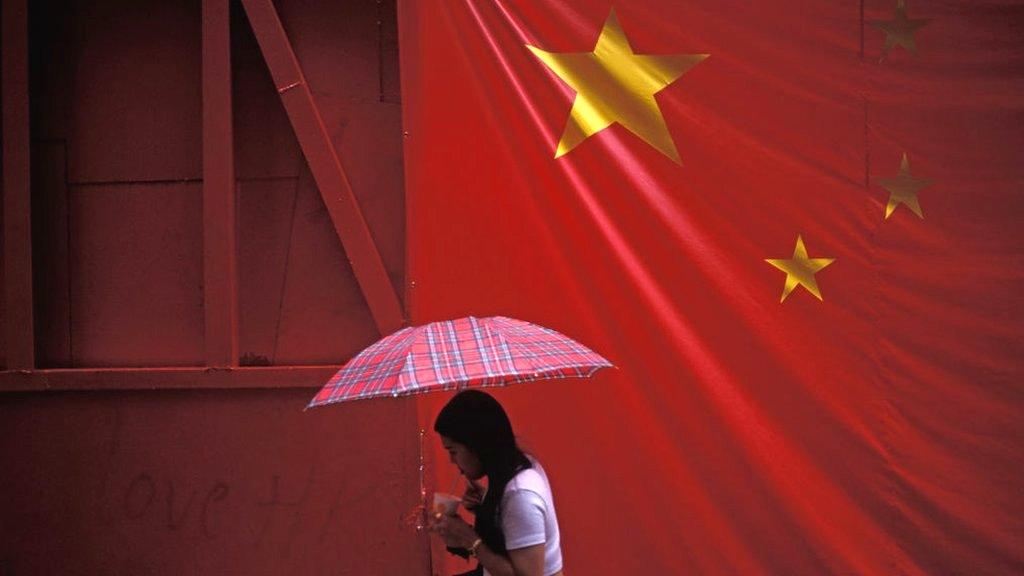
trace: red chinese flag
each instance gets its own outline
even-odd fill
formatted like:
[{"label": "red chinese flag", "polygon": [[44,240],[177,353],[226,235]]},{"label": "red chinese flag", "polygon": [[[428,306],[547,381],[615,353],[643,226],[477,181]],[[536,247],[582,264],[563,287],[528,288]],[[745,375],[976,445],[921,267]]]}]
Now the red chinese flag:
[{"label": "red chinese flag", "polygon": [[[526,448],[545,465],[554,486],[567,574],[998,574],[1024,571],[1024,500],[1019,469],[1024,469],[1024,386],[1022,216],[1024,86],[1019,37],[1024,11],[1015,5],[883,0],[772,2],[523,2],[408,2],[400,5],[411,313],[414,324],[467,315],[507,315],[550,326],[599,351],[619,367],[588,380],[539,382],[497,390]],[[447,491],[455,472],[437,449],[430,482]],[[446,396],[420,399],[421,422],[428,431]],[[441,553],[433,558],[436,573],[467,569]]]}]

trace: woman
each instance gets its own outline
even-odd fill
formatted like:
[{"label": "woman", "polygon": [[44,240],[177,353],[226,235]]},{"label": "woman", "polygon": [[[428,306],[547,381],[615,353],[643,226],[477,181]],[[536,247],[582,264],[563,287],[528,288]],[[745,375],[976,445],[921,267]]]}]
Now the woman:
[{"label": "woman", "polygon": [[[553,576],[562,574],[562,560],[559,542],[559,531],[550,486],[542,467],[517,446],[510,421],[501,405],[491,395],[475,390],[466,390],[453,397],[438,415],[434,427],[451,459],[470,483],[463,500],[466,508],[477,516],[473,527],[457,516],[440,516],[431,527],[450,548],[463,549],[478,560],[478,571],[487,576]],[[488,483],[486,494],[476,481],[486,476]]]}]

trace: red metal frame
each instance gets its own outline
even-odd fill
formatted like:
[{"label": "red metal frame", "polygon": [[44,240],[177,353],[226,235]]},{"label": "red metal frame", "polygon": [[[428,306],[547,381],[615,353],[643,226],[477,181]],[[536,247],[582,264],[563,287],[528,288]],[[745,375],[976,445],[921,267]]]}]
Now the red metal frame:
[{"label": "red metal frame", "polygon": [[202,6],[203,172],[204,279],[205,319],[205,349],[207,366],[228,367],[238,365],[238,329],[237,280],[235,229],[236,215],[231,86],[230,15],[228,0],[204,0]]},{"label": "red metal frame", "polygon": [[[0,392],[89,389],[228,388],[318,387],[336,371],[338,366],[238,367],[237,272],[235,238],[235,187],[231,87],[230,24],[229,0],[204,0],[202,7],[203,69],[203,153],[204,275],[206,368],[126,368],[35,370],[33,320],[28,87],[28,34],[27,0],[3,0],[3,51],[2,60],[5,276],[6,308],[4,331],[6,339],[6,371],[0,372]],[[243,5],[305,157],[380,332],[388,334],[404,324],[403,310],[293,51],[271,0],[243,0]]]},{"label": "red metal frame", "polygon": [[239,389],[250,388],[319,388],[338,370],[340,366],[284,366],[282,367],[204,368],[160,368],[140,369],[136,368],[112,369],[52,369],[29,371],[14,371],[0,372],[0,392],[62,390],[200,389],[223,388]]},{"label": "red metal frame", "polygon": [[403,325],[404,317],[400,303],[335,150],[299,64],[271,0],[241,0],[262,53],[293,127],[296,136],[357,279],[381,334],[389,334]]},{"label": "red metal frame", "polygon": [[32,279],[29,113],[28,78],[27,0],[2,0],[2,59],[0,69],[2,76],[3,185],[4,197],[3,226],[6,306],[4,328],[7,368],[11,370],[32,370],[35,366]]}]

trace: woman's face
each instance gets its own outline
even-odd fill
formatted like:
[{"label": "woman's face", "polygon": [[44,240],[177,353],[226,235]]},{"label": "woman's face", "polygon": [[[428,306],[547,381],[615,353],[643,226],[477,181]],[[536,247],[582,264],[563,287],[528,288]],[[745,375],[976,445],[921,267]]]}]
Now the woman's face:
[{"label": "woman's face", "polygon": [[458,467],[463,475],[472,480],[476,480],[484,476],[484,472],[482,464],[478,456],[468,449],[465,445],[455,441],[447,437],[442,435],[441,438],[443,446],[449,454],[450,461]]}]

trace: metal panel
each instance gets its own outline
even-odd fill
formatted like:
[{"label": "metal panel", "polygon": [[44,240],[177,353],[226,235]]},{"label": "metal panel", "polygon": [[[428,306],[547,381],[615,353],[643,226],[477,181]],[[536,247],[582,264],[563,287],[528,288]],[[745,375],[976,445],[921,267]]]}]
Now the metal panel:
[{"label": "metal panel", "polygon": [[350,574],[357,575],[426,574],[425,537],[401,519],[419,500],[417,476],[418,450],[412,401],[369,402],[327,410],[301,411],[310,394],[309,390],[209,391],[190,390],[6,395],[0,403],[0,467],[5,481],[0,496],[0,564],[5,574],[216,575]]},{"label": "metal panel", "polygon": [[380,101],[389,103],[400,104],[401,100],[399,64],[399,37],[396,4],[378,2],[378,41],[380,48],[379,70],[380,84]]},{"label": "metal panel", "polygon": [[347,255],[381,334],[387,334],[401,326],[404,321],[401,306],[384,268],[382,262],[318,110],[271,0],[242,0],[246,12],[304,153],[338,235],[345,247]]},{"label": "metal panel", "polygon": [[132,366],[203,365],[202,208],[200,185],[193,183],[75,186],[71,188],[71,316],[72,350],[76,366]]},{"label": "metal panel", "polygon": [[73,22],[74,44],[70,102],[69,177],[72,183],[183,180],[201,178],[201,65],[200,0],[174,0],[162,2],[142,2],[134,0],[96,0],[76,3]]},{"label": "metal panel", "polygon": [[[276,349],[283,302],[286,271],[292,240],[292,232],[296,203],[296,180],[292,179],[241,181],[238,186],[238,223],[239,237],[238,248],[239,308],[239,347],[242,365],[276,364]],[[371,324],[368,331],[372,332],[376,329]],[[343,358],[335,351],[334,358]]]},{"label": "metal panel", "polygon": [[66,0],[32,0],[29,4],[29,34],[30,48],[29,53],[30,67],[29,74],[30,96],[31,136],[32,142],[66,140],[68,134],[66,104],[71,87],[69,70],[70,60],[67,56],[73,48],[73,37],[70,32],[72,20],[69,16],[71,10]]},{"label": "metal panel", "polygon": [[[168,168],[188,166],[200,148],[180,145],[184,134],[202,127],[197,117],[182,121],[201,101],[181,96],[183,88],[148,95],[140,99],[126,98],[126,90],[150,90],[169,77],[201,87],[201,76],[192,55],[198,36],[161,34],[168,25],[190,19],[201,21],[199,3],[177,1],[144,8],[128,7],[117,0],[85,0],[68,5],[55,0],[33,2],[33,101],[40,104],[33,116],[33,146],[46,152],[32,166],[40,178],[32,193],[43,210],[35,219],[37,276],[46,288],[36,287],[36,310],[47,322],[35,339],[43,367],[91,366],[203,363],[184,350],[144,350],[145,342],[132,339],[141,328],[135,320],[154,315],[151,302],[139,297],[123,299],[83,293],[91,279],[101,279],[98,286],[147,284],[132,277],[142,268],[123,265],[126,259],[145,262],[148,258],[138,246],[126,253],[80,260],[75,238],[58,222],[65,217],[79,234],[101,236],[108,229],[124,229],[129,215],[114,201],[109,210],[75,211],[76,198],[67,219],[66,179],[101,179],[110,186],[128,186],[133,178],[170,185],[199,184],[188,171]],[[238,338],[249,343],[238,349],[248,365],[270,362],[338,363],[378,335],[337,237],[321,233],[324,200],[315,197],[301,213],[291,204],[276,212],[238,198],[238,207],[257,217],[238,220],[237,266],[247,266],[245,285],[239,285]],[[382,57],[376,4],[284,3],[280,7],[288,29],[294,31],[304,70],[320,87],[316,101],[332,146],[340,151],[393,291],[401,290],[404,280],[404,219],[400,109],[394,104],[380,103],[380,76],[396,63]],[[236,175],[239,191],[273,188],[294,198],[299,173],[308,174],[290,123],[240,5],[231,31]],[[148,260],[184,269],[164,272],[174,283],[191,276],[191,264],[157,254]],[[72,170],[65,174],[58,154],[67,135],[65,164]],[[162,63],[170,52],[184,55],[168,67]],[[203,346],[203,330],[185,347]],[[92,331],[101,332],[97,342],[82,342]],[[183,343],[192,328],[170,339]],[[142,67],[137,54],[145,54],[151,64]],[[144,123],[130,120],[139,113],[149,116]],[[147,151],[159,143],[160,159]],[[72,186],[72,196],[92,186]],[[294,270],[286,295],[284,277]]]},{"label": "metal panel", "polygon": [[[296,55],[330,137],[396,293],[404,293],[405,227],[402,120],[400,104],[381,100],[381,78],[398,77],[398,60],[393,54],[394,45],[382,44],[382,36],[390,26],[397,40],[397,19],[394,2],[386,2],[346,5],[344,12],[339,12],[338,4],[330,0],[312,0],[301,3],[280,1],[275,3],[284,27],[288,32]],[[338,14],[336,17],[317,17],[326,13]]]},{"label": "metal panel", "polygon": [[33,280],[37,288],[34,300],[36,324],[36,359],[38,368],[67,368],[72,366],[70,320],[68,232],[69,216],[65,166],[66,162],[65,143],[59,140],[35,141],[32,146],[33,262]]},{"label": "metal panel", "polygon": [[16,372],[12,371],[0,372],[0,392],[25,391],[81,390],[148,390],[164,388],[185,389],[308,388],[310,395],[337,370],[338,366],[287,366],[282,367],[208,368],[155,368],[53,369]]},{"label": "metal panel", "polygon": [[[369,314],[363,293],[356,282],[351,269],[332,265],[345,256],[312,177],[307,170],[299,180],[291,228],[290,248],[281,303],[274,362],[280,364],[325,363],[340,356],[347,359],[377,339],[373,317]],[[320,303],[316,308],[309,306],[310,301]]]},{"label": "metal panel", "polygon": [[[231,23],[239,278],[239,350],[242,362],[326,362],[333,365],[205,368],[203,240],[200,0],[39,0],[33,2],[33,160],[34,244],[40,329],[36,341],[43,367],[70,366],[79,368],[0,372],[0,468],[5,481],[0,497],[0,574],[427,574],[426,537],[401,521],[419,500],[417,480],[417,427],[412,401],[361,403],[303,414],[301,407],[341,362],[378,333],[245,19]],[[290,32],[303,39],[300,56],[305,71],[323,91],[315,96],[332,145],[340,150],[393,287],[401,288],[404,272],[400,109],[378,102],[377,3],[283,2]]]}]

